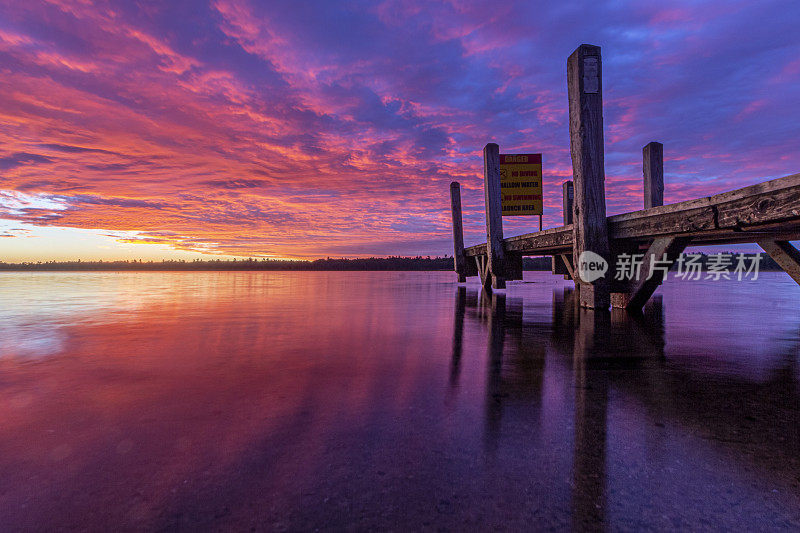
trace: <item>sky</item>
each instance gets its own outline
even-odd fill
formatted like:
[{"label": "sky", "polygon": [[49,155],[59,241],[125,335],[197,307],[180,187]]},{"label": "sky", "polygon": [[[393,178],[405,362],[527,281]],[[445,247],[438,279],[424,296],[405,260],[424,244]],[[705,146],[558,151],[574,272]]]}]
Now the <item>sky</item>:
[{"label": "sky", "polygon": [[[0,260],[183,259],[220,256],[295,258],[453,254],[448,183],[461,182],[466,245],[485,241],[481,150],[487,142],[498,142],[503,153],[543,153],[544,227],[561,226],[561,182],[571,178],[565,59],[581,42],[602,46],[607,207],[609,214],[642,209],[641,148],[652,140],[665,144],[665,203],[718,193],[800,171],[800,3],[790,1],[592,2],[333,1],[175,0],[168,1],[0,0]],[[536,230],[536,217],[504,217],[505,236]]]}]

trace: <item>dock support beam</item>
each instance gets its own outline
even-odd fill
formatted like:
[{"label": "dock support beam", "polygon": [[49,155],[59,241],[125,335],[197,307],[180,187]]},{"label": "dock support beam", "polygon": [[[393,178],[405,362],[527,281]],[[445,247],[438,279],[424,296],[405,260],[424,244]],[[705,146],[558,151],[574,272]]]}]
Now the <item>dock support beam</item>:
[{"label": "dock support beam", "polygon": [[692,238],[671,236],[656,238],[644,255],[638,273],[637,279],[632,280],[630,292],[613,293],[612,307],[623,307],[630,311],[639,312],[644,306],[666,276],[667,272],[690,242]]},{"label": "dock support beam", "polygon": [[457,181],[450,184],[450,194],[453,232],[454,254],[454,269],[458,276],[458,282],[462,283],[466,281],[466,260],[464,250],[462,216],[460,185]]},{"label": "dock support beam", "polygon": [[[610,255],[606,216],[604,181],[604,148],[602,102],[602,68],[600,47],[583,44],[571,54],[567,61],[571,156],[573,168],[574,192],[573,219],[573,255],[576,271],[580,271],[580,255],[585,252],[593,252],[610,264]],[[576,273],[576,282],[580,287],[580,305],[584,307],[607,310],[610,305],[610,293],[609,272],[592,283],[584,282]]]},{"label": "dock support beam", "polygon": [[503,240],[502,214],[501,181],[499,169],[499,146],[494,143],[488,143],[483,150],[484,162],[484,181],[487,243],[487,262],[482,280],[486,288],[505,289],[506,273],[505,256]]},{"label": "dock support beam", "polygon": [[770,257],[788,274],[800,285],[800,252],[789,241],[781,241],[763,240],[756,243],[765,250]]},{"label": "dock support beam", "polygon": [[643,149],[643,179],[644,201],[644,209],[648,209],[654,207],[663,206],[664,183],[663,178],[663,144],[656,142],[649,142]]},{"label": "dock support beam", "polygon": [[[663,206],[664,183],[663,178],[663,144],[656,142],[651,142],[643,147],[643,205],[645,210],[654,207]],[[645,300],[640,302],[641,296],[637,296],[637,291],[643,290],[637,285],[614,279],[612,283],[611,303],[613,308],[627,308],[631,310],[640,310],[652,294],[652,290]],[[613,246],[611,255],[614,260],[622,254],[635,255],[639,253],[638,246],[634,244],[622,245]],[[657,260],[662,260],[663,256],[657,256]],[[634,305],[630,303],[633,299]],[[650,250],[646,253],[650,255]],[[659,279],[659,284],[663,280]]]},{"label": "dock support beam", "polygon": [[574,279],[574,273],[571,254],[560,254],[552,256],[551,270],[552,274],[563,275],[565,280]]}]

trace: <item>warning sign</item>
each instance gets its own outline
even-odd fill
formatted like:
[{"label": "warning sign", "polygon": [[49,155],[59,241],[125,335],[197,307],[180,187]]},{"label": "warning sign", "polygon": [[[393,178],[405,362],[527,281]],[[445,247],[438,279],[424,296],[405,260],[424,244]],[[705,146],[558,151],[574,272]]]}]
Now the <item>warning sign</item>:
[{"label": "warning sign", "polygon": [[542,159],[541,154],[500,154],[500,168],[502,207],[502,216],[529,215],[543,215],[542,183]]}]

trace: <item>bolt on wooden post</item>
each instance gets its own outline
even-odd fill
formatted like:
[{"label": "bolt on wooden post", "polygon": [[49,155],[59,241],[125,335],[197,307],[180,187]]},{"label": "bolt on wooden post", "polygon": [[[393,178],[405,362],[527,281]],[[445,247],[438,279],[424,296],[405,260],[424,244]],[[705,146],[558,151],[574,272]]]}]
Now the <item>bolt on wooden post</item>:
[{"label": "bolt on wooden post", "polygon": [[580,265],[581,254],[591,252],[598,255],[609,266],[610,256],[606,216],[604,181],[604,148],[602,102],[602,67],[600,47],[583,44],[571,54],[567,61],[571,156],[573,168],[574,195],[573,212],[573,255],[575,262],[576,284],[580,284],[580,304],[584,307],[607,310],[610,305],[610,270],[589,284],[577,275]]},{"label": "bolt on wooden post", "polygon": [[460,185],[457,181],[450,184],[450,195],[453,233],[454,251],[454,269],[458,276],[458,282],[462,283],[466,281],[466,261],[464,249],[462,215]]},{"label": "bolt on wooden post", "polygon": [[484,181],[486,221],[488,270],[484,280],[484,286],[488,288],[499,289],[505,288],[505,279],[506,271],[503,238],[502,215],[501,183],[499,163],[499,146],[494,143],[488,143],[483,150],[484,162]]}]

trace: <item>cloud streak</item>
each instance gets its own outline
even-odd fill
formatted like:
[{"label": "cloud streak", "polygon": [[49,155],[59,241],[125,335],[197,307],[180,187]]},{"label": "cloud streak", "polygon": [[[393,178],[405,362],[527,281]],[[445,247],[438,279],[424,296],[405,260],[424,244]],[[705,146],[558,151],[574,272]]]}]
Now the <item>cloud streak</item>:
[{"label": "cloud streak", "polygon": [[[449,252],[448,183],[454,179],[463,183],[467,242],[478,242],[483,234],[480,149],[487,142],[499,142],[502,150],[544,153],[546,226],[560,224],[560,182],[570,177],[565,74],[565,58],[581,41],[602,45],[604,57],[607,194],[611,213],[641,207],[641,146],[654,139],[664,143],[668,202],[714,193],[798,171],[800,158],[794,144],[800,136],[797,103],[800,99],[799,8],[791,3],[719,3],[718,8],[683,1],[645,9],[638,3],[543,5],[525,2],[507,4],[397,1],[306,4],[228,0],[193,3],[189,12],[179,3],[50,0],[45,2],[3,1],[0,9],[0,190],[49,199],[52,205],[23,207],[0,203],[3,218],[27,224],[137,233],[143,241],[212,253],[294,257]],[[518,218],[505,220],[508,234],[532,229],[533,221]]]}]

